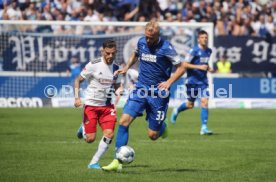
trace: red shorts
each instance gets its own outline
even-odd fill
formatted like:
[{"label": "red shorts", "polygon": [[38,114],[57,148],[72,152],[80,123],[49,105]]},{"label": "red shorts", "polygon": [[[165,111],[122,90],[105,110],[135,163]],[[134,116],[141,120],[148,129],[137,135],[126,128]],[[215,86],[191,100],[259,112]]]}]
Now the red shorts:
[{"label": "red shorts", "polygon": [[114,105],[104,106],[93,106],[85,105],[84,108],[83,122],[84,124],[85,133],[96,133],[97,129],[97,121],[102,129],[102,130],[109,129],[114,130],[116,122],[116,110],[114,109]]}]

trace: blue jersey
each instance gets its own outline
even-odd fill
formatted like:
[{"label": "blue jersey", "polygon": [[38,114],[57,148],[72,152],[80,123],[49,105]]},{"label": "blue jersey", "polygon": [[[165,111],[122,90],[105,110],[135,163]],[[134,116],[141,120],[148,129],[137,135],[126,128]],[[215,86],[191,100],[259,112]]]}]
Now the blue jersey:
[{"label": "blue jersey", "polygon": [[161,38],[160,38],[158,43],[156,46],[149,48],[146,42],[146,41],[145,37],[141,37],[138,42],[137,44],[136,53],[139,57],[140,64],[139,69],[139,73],[137,86],[139,87],[139,84],[142,84],[143,86],[150,87],[151,85],[158,86],[158,84],[167,80],[168,80],[171,74],[172,69],[173,65],[179,64],[180,62],[180,58],[177,54],[173,46],[167,41]]},{"label": "blue jersey", "polygon": [[[197,46],[194,47],[194,48],[190,50],[189,54],[186,56],[185,61],[187,61],[192,64],[197,65],[201,65],[205,64],[208,65],[208,62],[210,58],[212,51],[210,48],[203,50]],[[208,85],[207,72],[208,71],[205,71],[197,69],[187,69],[187,77],[186,84],[206,85]]]}]

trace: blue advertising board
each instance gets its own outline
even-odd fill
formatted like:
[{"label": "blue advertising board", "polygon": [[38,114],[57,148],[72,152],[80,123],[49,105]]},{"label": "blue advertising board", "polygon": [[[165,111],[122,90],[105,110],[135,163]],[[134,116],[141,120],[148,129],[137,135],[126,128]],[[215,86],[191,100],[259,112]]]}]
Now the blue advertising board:
[{"label": "blue advertising board", "polygon": [[[51,97],[51,94],[55,94],[55,96],[64,97],[73,96],[73,84],[74,80],[69,77],[43,77],[11,76],[0,76],[0,97],[37,97],[44,98]],[[225,90],[225,94],[221,94],[222,97],[229,98],[229,97],[236,98],[276,98],[276,78],[213,78],[213,87],[212,85],[214,93],[214,98],[218,98],[218,94],[223,89]],[[184,83],[185,79],[182,77],[173,84],[170,91],[172,99],[185,99],[184,95],[185,89]],[[81,85],[83,90],[87,85],[85,81],[84,84]]]},{"label": "blue advertising board", "polygon": [[[276,98],[276,78],[214,78],[213,83],[214,81],[214,91],[216,91],[219,89],[224,89],[229,93],[232,98]],[[218,98],[216,94],[214,94],[215,98]]]}]

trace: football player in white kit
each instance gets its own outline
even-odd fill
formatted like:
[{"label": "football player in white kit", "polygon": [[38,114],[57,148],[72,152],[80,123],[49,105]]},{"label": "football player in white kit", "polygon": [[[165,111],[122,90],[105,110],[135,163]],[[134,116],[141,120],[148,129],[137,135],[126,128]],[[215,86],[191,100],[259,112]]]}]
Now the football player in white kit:
[{"label": "football player in white kit", "polygon": [[88,84],[85,95],[84,107],[83,122],[77,134],[79,138],[84,138],[87,143],[91,143],[95,141],[96,137],[97,122],[102,129],[103,133],[103,137],[99,143],[97,150],[87,168],[94,169],[101,169],[99,162],[100,158],[104,155],[112,141],[114,134],[114,130],[116,122],[116,111],[113,104],[111,102],[112,94],[120,85],[120,79],[118,76],[114,76],[114,72],[120,67],[113,63],[117,51],[116,46],[116,42],[112,40],[106,40],[103,44],[101,57],[90,61],[85,67],[75,81],[74,88],[75,86],[75,107],[78,107],[82,105],[81,100],[79,95],[80,83],[86,79],[88,82]]}]

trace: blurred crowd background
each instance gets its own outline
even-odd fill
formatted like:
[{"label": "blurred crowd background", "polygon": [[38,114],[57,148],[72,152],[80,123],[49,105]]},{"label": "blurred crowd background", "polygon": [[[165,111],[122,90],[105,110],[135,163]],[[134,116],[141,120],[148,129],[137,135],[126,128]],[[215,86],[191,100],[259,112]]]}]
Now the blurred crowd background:
[{"label": "blurred crowd background", "polygon": [[[48,0],[44,1],[38,0],[0,0],[0,20],[43,20],[76,21],[104,21],[108,22],[113,21],[138,21],[142,22],[154,19],[164,22],[210,22],[214,23],[216,36],[221,35],[227,35],[240,36],[249,35],[263,37],[270,37],[276,35],[276,1],[268,0],[200,0],[196,1],[182,0]],[[70,27],[62,26],[57,25],[40,29],[29,28],[24,31],[36,31],[53,32],[54,34],[73,33],[82,34],[101,34],[117,32],[121,30],[109,28],[107,31],[99,27],[93,27],[87,30],[80,30],[76,32],[71,32]],[[141,31],[138,26],[137,31]]]}]

